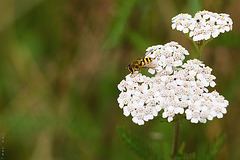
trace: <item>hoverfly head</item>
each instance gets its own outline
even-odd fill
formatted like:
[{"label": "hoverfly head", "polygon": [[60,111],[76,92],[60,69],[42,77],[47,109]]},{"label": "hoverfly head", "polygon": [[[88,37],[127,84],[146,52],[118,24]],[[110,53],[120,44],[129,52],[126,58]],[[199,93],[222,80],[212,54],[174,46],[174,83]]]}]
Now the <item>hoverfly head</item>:
[{"label": "hoverfly head", "polygon": [[129,70],[132,74],[134,71],[132,67],[130,63],[127,68],[126,66],[127,70]]}]

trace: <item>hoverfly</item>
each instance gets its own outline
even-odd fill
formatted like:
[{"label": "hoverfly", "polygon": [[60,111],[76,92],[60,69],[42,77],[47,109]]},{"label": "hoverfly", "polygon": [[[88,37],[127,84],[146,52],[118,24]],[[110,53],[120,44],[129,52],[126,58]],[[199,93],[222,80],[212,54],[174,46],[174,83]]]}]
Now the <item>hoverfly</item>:
[{"label": "hoverfly", "polygon": [[140,73],[142,67],[143,68],[152,68],[148,66],[153,60],[153,58],[149,57],[146,58],[141,58],[134,61],[130,63],[127,67],[128,70],[133,74],[134,74],[134,72],[138,70]]}]

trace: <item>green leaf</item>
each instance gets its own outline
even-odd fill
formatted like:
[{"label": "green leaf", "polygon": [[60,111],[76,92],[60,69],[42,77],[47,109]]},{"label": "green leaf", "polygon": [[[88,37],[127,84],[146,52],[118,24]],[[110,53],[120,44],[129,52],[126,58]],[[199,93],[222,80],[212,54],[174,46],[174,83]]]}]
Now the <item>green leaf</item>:
[{"label": "green leaf", "polygon": [[157,159],[157,157],[155,153],[153,152],[152,148],[150,148],[145,142],[144,143],[140,137],[130,131],[129,131],[124,127],[118,127],[118,132],[122,140],[126,143],[128,147],[132,150],[141,158],[147,160],[153,160]]},{"label": "green leaf", "polygon": [[196,154],[194,151],[193,153],[187,154],[180,154],[176,155],[175,160],[195,160],[196,158]]},{"label": "green leaf", "polygon": [[220,135],[221,136],[218,136],[216,140],[211,144],[207,146],[205,146],[201,148],[198,150],[196,155],[197,155],[196,159],[212,160],[214,160],[217,155],[219,152],[223,144],[224,140],[224,136]]},{"label": "green leaf", "polygon": [[222,135],[218,136],[218,137],[214,143],[215,144],[211,144],[213,145],[210,147],[210,154],[212,155],[213,159],[218,153],[222,147],[224,142],[225,137]]}]

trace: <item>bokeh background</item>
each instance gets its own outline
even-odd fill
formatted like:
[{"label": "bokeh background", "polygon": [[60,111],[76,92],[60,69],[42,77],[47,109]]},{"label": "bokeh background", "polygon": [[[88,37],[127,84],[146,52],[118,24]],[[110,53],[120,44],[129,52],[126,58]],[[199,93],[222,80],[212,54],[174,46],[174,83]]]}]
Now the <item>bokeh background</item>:
[{"label": "bokeh background", "polygon": [[[240,22],[239,18],[240,12],[240,0],[104,0],[0,0],[0,130],[4,135],[4,142],[0,143],[1,147],[4,147],[4,159],[33,160],[108,160],[139,159],[135,153],[131,151],[121,139],[117,131],[117,126],[124,126],[140,136],[147,144],[156,146],[155,148],[163,152],[172,145],[173,125],[154,120],[148,122],[143,126],[134,125],[130,117],[125,117],[118,106],[117,99],[119,92],[116,85],[129,73],[125,68],[130,62],[143,55],[147,47],[158,44],[164,44],[171,41],[177,41],[191,53],[194,49],[190,41],[180,32],[171,29],[171,18],[180,13],[189,13],[193,15],[199,10],[205,9],[210,11],[219,13],[223,12],[229,14],[233,20],[233,31],[222,34],[207,45],[204,50],[204,63],[213,68],[213,73],[216,77],[216,90],[226,98],[230,103],[227,114],[221,119],[215,119],[205,124],[192,124],[188,122],[182,122],[181,129],[180,143],[185,145],[184,152],[189,153],[194,152],[203,146],[213,142],[219,134],[225,135],[225,142],[216,159],[224,160],[228,159],[235,160],[240,159],[240,62]],[[166,158],[168,153],[164,153]]]}]

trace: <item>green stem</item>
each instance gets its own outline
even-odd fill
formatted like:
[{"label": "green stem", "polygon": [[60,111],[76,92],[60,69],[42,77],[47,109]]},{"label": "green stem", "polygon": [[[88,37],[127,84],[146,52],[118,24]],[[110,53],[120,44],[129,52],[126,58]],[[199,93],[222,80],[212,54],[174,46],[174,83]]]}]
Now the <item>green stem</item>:
[{"label": "green stem", "polygon": [[211,37],[210,39],[206,40],[202,40],[200,44],[198,46],[197,42],[193,41],[193,40],[190,36],[189,38],[189,34],[185,34],[192,42],[193,43],[195,48],[196,48],[197,53],[198,54],[193,57],[195,58],[199,58],[197,59],[202,60],[203,57],[202,56],[203,49],[207,43],[211,41],[213,38]]},{"label": "green stem", "polygon": [[171,158],[171,160],[174,160],[174,158],[176,155],[178,151],[178,144],[179,140],[180,128],[180,119],[178,118],[176,118],[174,126],[174,135],[173,148]]},{"label": "green stem", "polygon": [[198,58],[199,60],[203,60],[202,53],[203,49],[205,45],[203,41],[203,45],[202,43],[199,47],[198,54]]},{"label": "green stem", "polygon": [[[191,39],[191,41],[193,44],[197,52],[197,53],[194,54],[193,58],[199,58],[198,54],[199,56],[199,47],[196,43],[194,40],[193,42],[193,40],[189,35],[188,33],[185,33],[185,35],[190,41]],[[197,55],[196,56],[196,54],[197,54]]]},{"label": "green stem", "polygon": [[201,45],[199,47],[198,51],[199,59],[202,60],[202,55],[203,49],[207,43],[208,43],[213,39],[211,36],[211,38],[207,40],[203,40]]}]

